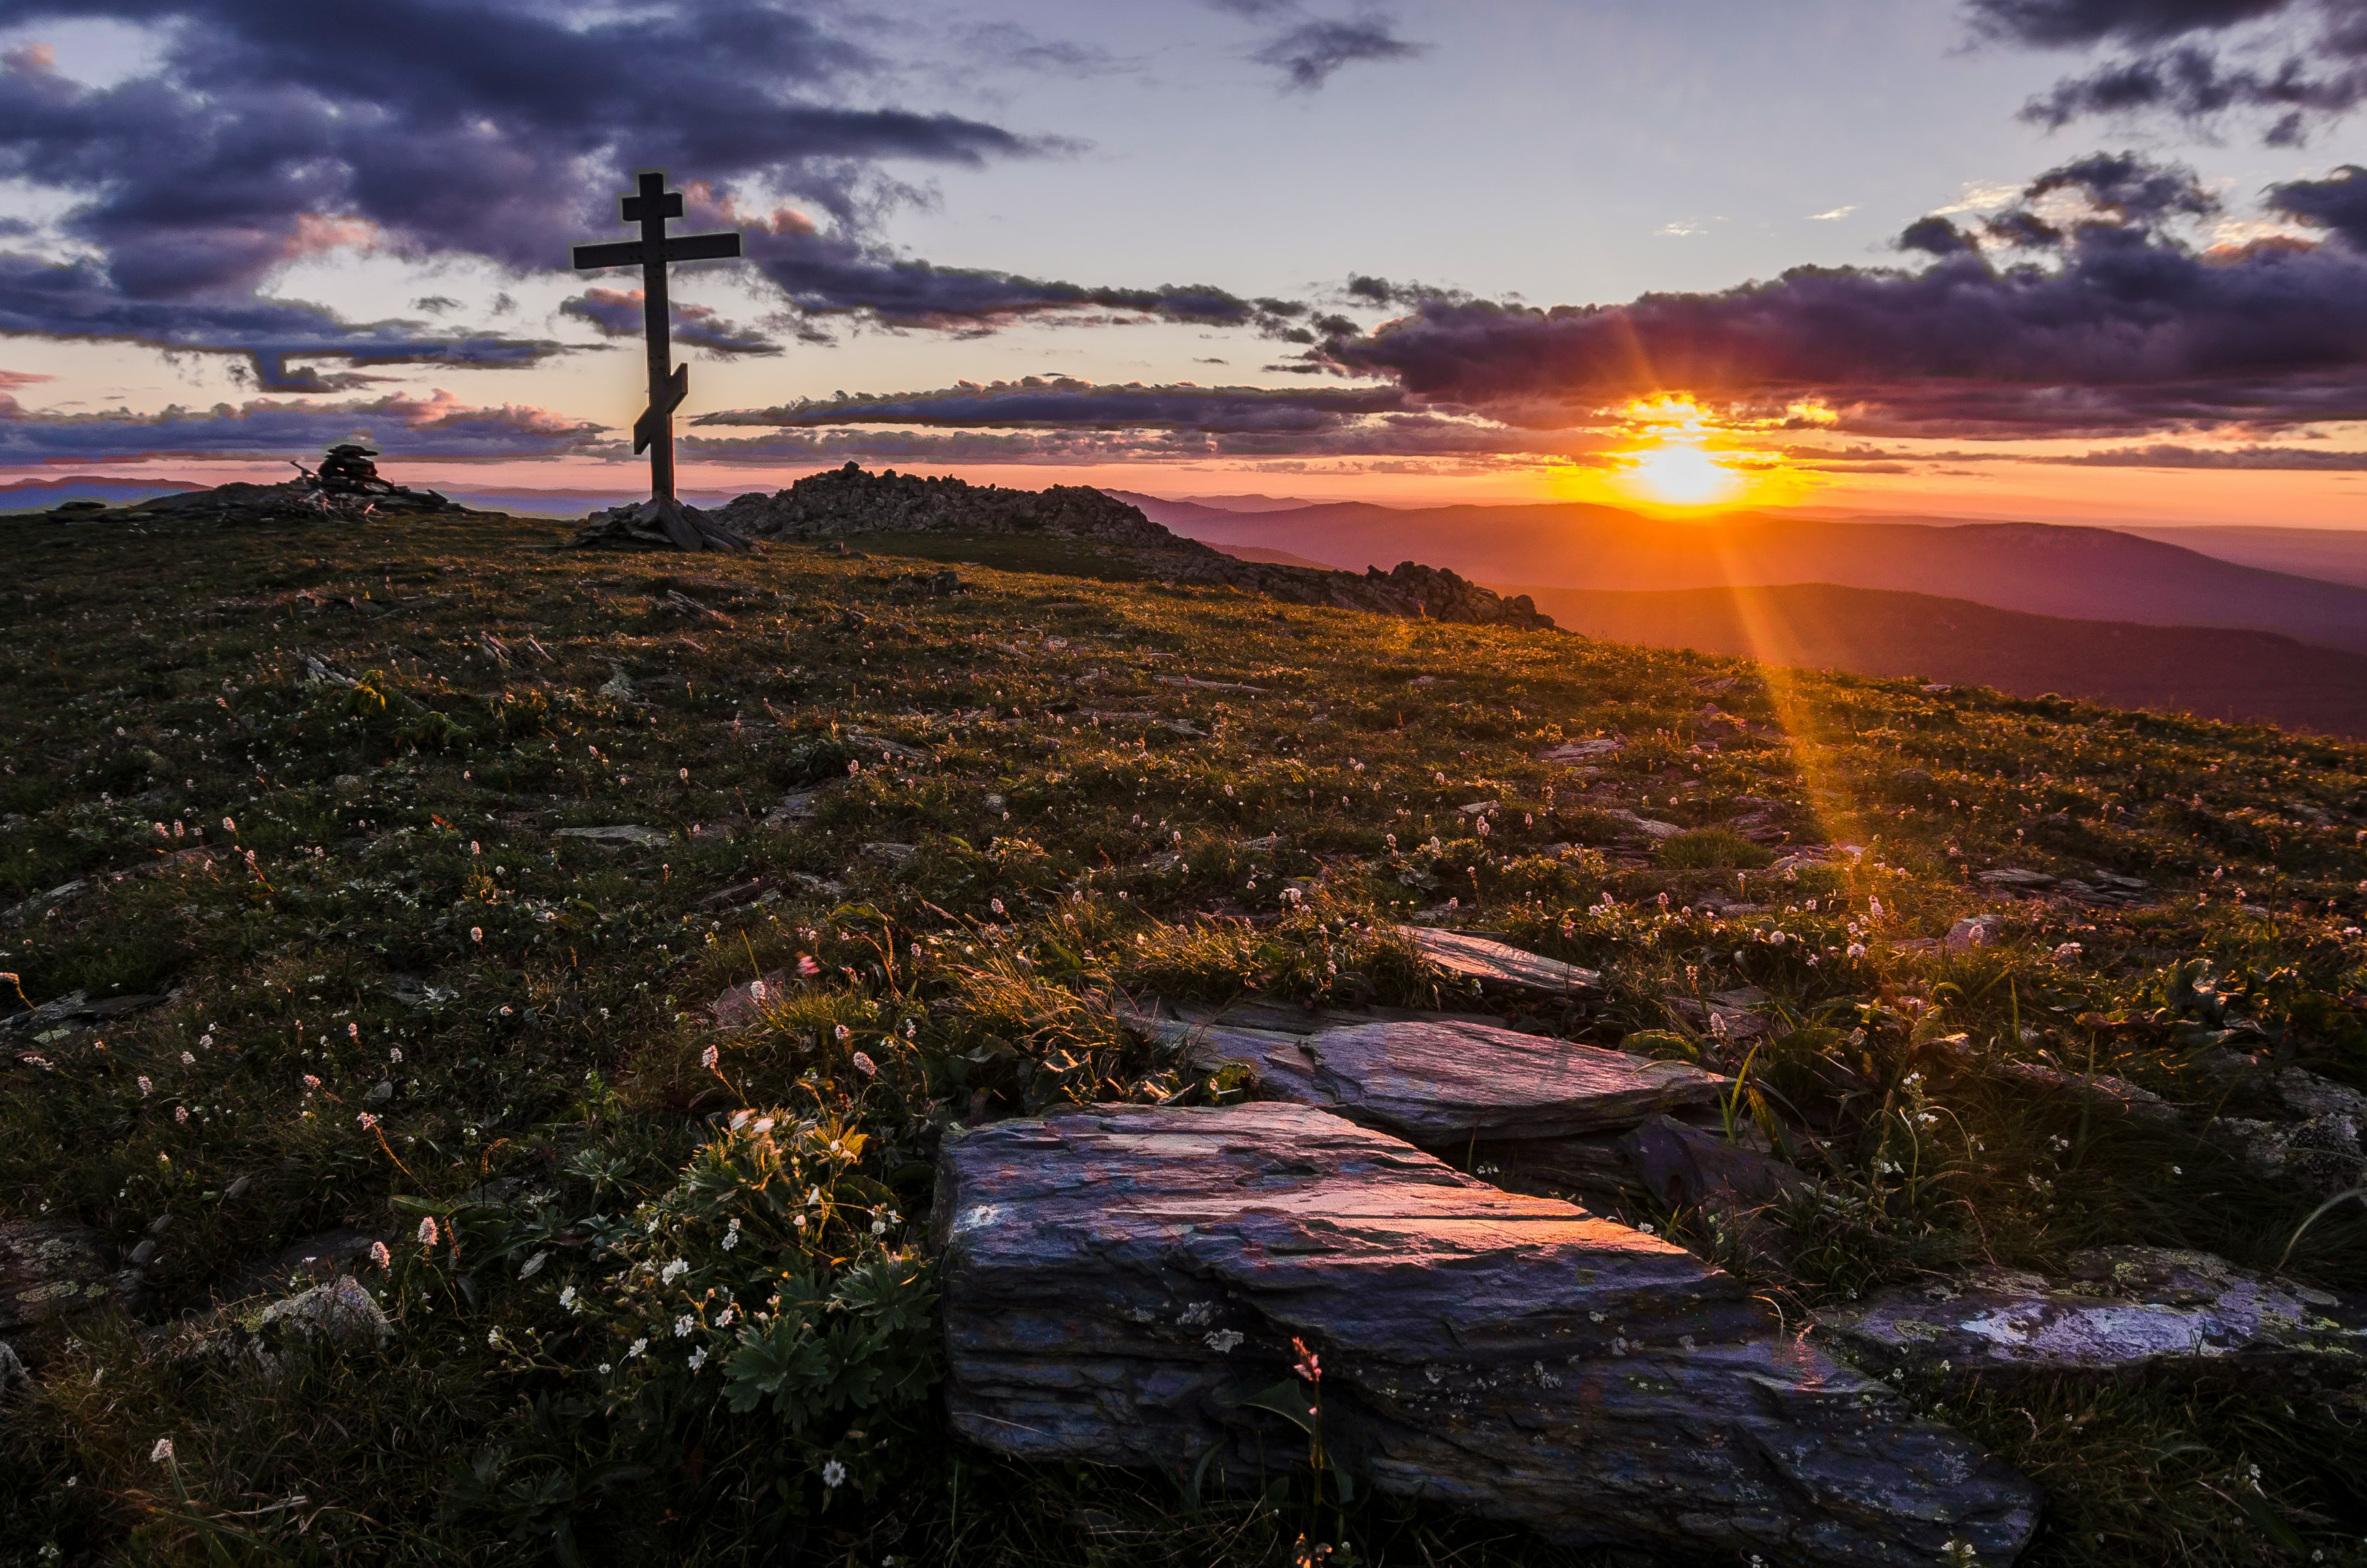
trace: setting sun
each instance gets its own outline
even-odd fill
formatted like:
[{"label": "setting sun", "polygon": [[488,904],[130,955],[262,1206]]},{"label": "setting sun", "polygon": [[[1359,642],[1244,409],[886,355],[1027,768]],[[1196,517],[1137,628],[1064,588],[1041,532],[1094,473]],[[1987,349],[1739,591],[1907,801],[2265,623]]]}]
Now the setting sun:
[{"label": "setting sun", "polygon": [[1615,483],[1642,499],[1671,506],[1704,506],[1733,498],[1743,486],[1743,478],[1698,446],[1687,443],[1667,445],[1635,453],[1632,465]]}]

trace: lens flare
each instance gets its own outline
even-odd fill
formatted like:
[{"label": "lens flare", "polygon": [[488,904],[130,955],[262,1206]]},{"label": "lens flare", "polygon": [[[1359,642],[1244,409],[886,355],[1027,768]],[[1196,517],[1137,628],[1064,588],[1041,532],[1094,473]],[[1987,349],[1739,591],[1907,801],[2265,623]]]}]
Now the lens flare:
[{"label": "lens flare", "polygon": [[1696,444],[1669,443],[1636,453],[1630,465],[1615,483],[1644,499],[1668,506],[1691,506],[1710,505],[1734,498],[1744,487],[1743,478]]}]

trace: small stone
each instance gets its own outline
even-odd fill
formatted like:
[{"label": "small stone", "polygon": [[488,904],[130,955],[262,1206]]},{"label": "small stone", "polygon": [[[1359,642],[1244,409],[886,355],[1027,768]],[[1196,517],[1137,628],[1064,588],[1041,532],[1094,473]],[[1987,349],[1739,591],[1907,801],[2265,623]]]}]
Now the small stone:
[{"label": "small stone", "polygon": [[1959,952],[1994,945],[2002,930],[2002,921],[1996,915],[1984,915],[1958,920],[1952,926],[1942,943],[1946,950]]},{"label": "small stone", "polygon": [[116,1268],[104,1236],[90,1227],[58,1220],[0,1220],[0,1332],[9,1332],[114,1300],[126,1301],[137,1288],[137,1268]]}]

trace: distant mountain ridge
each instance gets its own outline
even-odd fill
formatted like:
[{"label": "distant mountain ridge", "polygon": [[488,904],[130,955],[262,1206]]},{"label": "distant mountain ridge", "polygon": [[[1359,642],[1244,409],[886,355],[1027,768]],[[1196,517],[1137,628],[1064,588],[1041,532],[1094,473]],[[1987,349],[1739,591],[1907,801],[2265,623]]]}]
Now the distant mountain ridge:
[{"label": "distant mountain ridge", "polygon": [[1913,523],[1843,521],[1740,513],[1704,522],[1658,520],[1612,506],[1576,503],[1400,509],[1343,502],[1247,516],[1166,502],[1142,509],[1178,532],[1220,547],[1246,545],[1286,551],[1349,570],[1419,558],[1479,580],[1634,593],[1810,583],[1925,594],[2054,618],[2266,631],[2327,646],[2367,653],[2367,588],[2237,564],[2201,551],[2107,528],[2023,523]]},{"label": "distant mountain ridge", "polygon": [[2027,698],[2052,692],[2122,707],[2191,712],[2203,717],[2262,722],[2332,734],[2367,737],[2367,656],[2299,642],[2273,633],[2237,629],[2175,627],[2044,617],[1928,595],[1821,585],[1629,592],[1499,585],[1499,592],[1525,592],[1565,629],[1602,639],[1758,658],[1767,664],[1986,686]]}]

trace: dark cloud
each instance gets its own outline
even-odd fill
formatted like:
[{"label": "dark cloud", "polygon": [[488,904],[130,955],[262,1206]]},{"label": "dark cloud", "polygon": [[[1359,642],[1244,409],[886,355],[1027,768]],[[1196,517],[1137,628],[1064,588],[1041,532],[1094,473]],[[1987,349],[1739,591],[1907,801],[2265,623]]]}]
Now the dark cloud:
[{"label": "dark cloud", "polygon": [[2103,42],[2152,43],[2195,32],[2219,30],[2299,8],[2303,0],[1969,0],[1968,7],[1981,31],[2035,47],[2056,48],[2089,46]]},{"label": "dark cloud", "polygon": [[148,458],[288,457],[359,437],[392,457],[459,460],[554,456],[594,450],[606,443],[604,428],[528,406],[474,407],[440,390],[425,398],[405,394],[332,406],[258,401],[197,411],[171,407],[155,415],[120,412],[72,415],[29,411],[0,393],[0,463],[50,463]]},{"label": "dark cloud", "polygon": [[1153,427],[1209,433],[1310,433],[1335,429],[1347,422],[1404,410],[1407,399],[1396,388],[1206,388],[1189,385],[1102,385],[1067,378],[1028,378],[1021,381],[882,396],[842,394],[769,409],[711,413],[693,421],[697,426],[764,426],[789,428],[889,424],[974,428],[1038,427],[1105,430]]},{"label": "dark cloud", "polygon": [[[1470,415],[1417,408],[1396,387],[1212,388],[1186,385],[1100,385],[1062,377],[882,396],[841,395],[774,408],[713,414],[698,417],[685,449],[713,460],[825,460],[1054,462],[1200,460],[1213,458],[1402,458],[1557,457],[1586,462],[1610,443],[1603,434],[1587,430],[1521,431]],[[730,426],[770,426],[772,435],[733,437],[710,433]]]},{"label": "dark cloud", "polygon": [[2330,231],[2361,253],[2367,254],[2367,167],[2345,165],[2323,180],[2295,182],[2271,187],[2267,200],[2271,210],[2312,227]]},{"label": "dark cloud", "polygon": [[1310,91],[1320,88],[1342,68],[1352,63],[1405,59],[1425,52],[1429,46],[1406,40],[1396,34],[1394,22],[1383,17],[1368,16],[1352,19],[1314,18],[1295,25],[1263,44],[1251,55],[1256,62],[1282,71],[1288,88]]},{"label": "dark cloud", "polygon": [[2367,256],[2347,244],[2266,244],[2202,255],[2158,226],[2162,216],[2188,210],[2176,169],[2141,173],[2110,159],[2080,161],[2043,176],[1979,232],[2012,231],[2011,216],[2071,184],[2089,193],[2093,210],[2022,236],[2035,258],[2005,266],[1975,247],[1950,249],[1928,220],[1908,233],[1941,259],[1921,271],[1809,267],[1718,294],[1649,294],[1624,306],[1539,308],[1484,301],[1434,301],[1367,335],[1331,336],[1308,359],[1337,372],[1393,380],[1417,406],[1476,412],[1526,428],[1566,426],[1633,397],[1687,392],[1730,411],[1780,418],[1793,403],[1819,402],[1855,433],[1991,437],[2140,434],[2225,424],[2267,428],[2367,416]]},{"label": "dark cloud", "polygon": [[[699,211],[746,222],[753,263],[804,312],[867,312],[896,326],[980,326],[1036,312],[1106,311],[1212,323],[1258,321],[1259,308],[1213,289],[1111,290],[934,266],[891,253],[875,239],[880,219],[921,194],[881,172],[889,161],[964,167],[1060,150],[1061,144],[959,116],[845,101],[888,85],[880,62],[829,24],[835,13],[815,0],[697,0],[611,8],[488,5],[473,0],[379,0],[363,16],[313,0],[33,0],[11,9],[12,25],[103,17],[148,28],[158,63],[148,72],[100,88],[61,75],[45,48],[15,50],[0,64],[0,176],[63,190],[75,199],[59,228],[100,259],[41,273],[35,257],[0,256],[0,314],[7,329],[63,336],[134,336],[174,348],[483,361],[484,347],[413,324],[354,326],[324,311],[260,300],[255,290],[289,262],[338,248],[481,260],[521,272],[565,268],[571,242],[617,232],[616,197],[642,165],[701,178]],[[749,335],[719,330],[718,347]]]},{"label": "dark cloud", "polygon": [[[728,356],[779,354],[781,347],[764,334],[727,322],[709,307],[669,301],[669,336],[674,343]],[[561,312],[590,323],[606,336],[640,338],[645,333],[644,295],[641,290],[595,287],[560,305]]]},{"label": "dark cloud", "polygon": [[2107,61],[2085,74],[2067,78],[2024,107],[2023,119],[2056,129],[2081,117],[2166,112],[2198,122],[2241,111],[2270,116],[2264,137],[2271,144],[2298,144],[2314,124],[2346,114],[2367,99],[2367,10],[2356,0],[1969,0],[1976,29],[1992,38],[2036,48],[2080,48],[2113,44],[2137,47],[2138,53]]},{"label": "dark cloud", "polygon": [[2367,451],[2258,446],[2237,449],[2208,449],[2169,444],[2092,451],[2079,456],[2045,459],[2049,462],[2085,466],[2234,470],[2367,471]]}]

